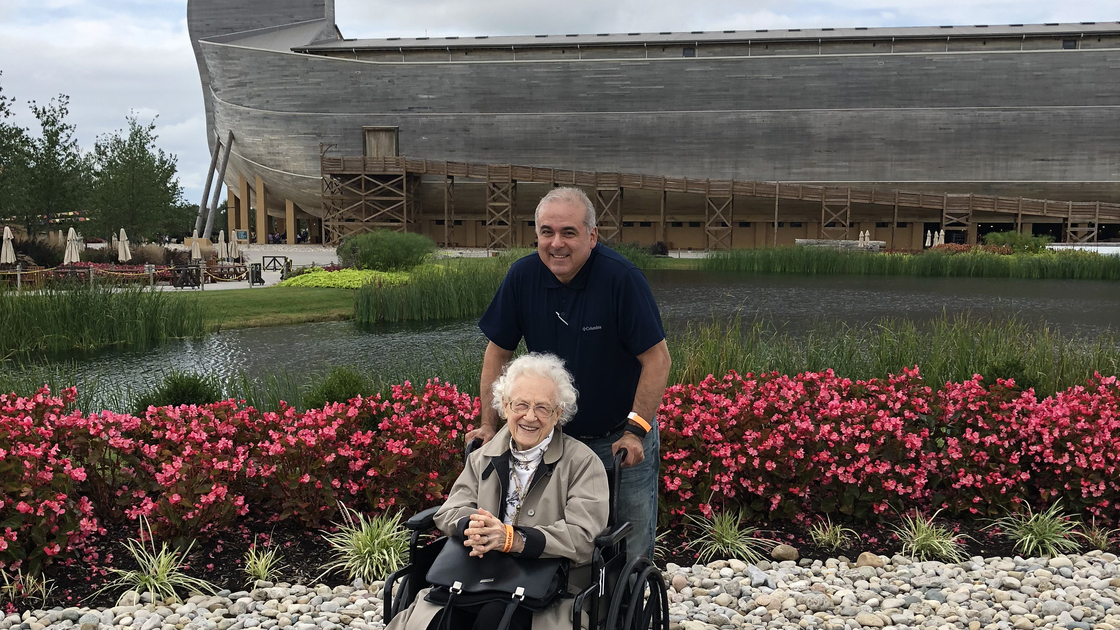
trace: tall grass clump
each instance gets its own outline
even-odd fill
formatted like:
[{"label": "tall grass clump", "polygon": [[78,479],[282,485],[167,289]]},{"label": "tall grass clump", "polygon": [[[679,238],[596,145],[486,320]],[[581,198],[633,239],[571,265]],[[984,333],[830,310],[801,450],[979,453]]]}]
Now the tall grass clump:
[{"label": "tall grass clump", "polygon": [[380,229],[350,236],[344,239],[336,249],[340,263],[344,266],[385,272],[410,270],[427,260],[437,246],[429,237],[420,234]]},{"label": "tall grass clump", "polygon": [[146,348],[172,338],[201,337],[205,330],[202,307],[194,300],[178,300],[166,293],[132,285],[113,286],[99,283],[92,284],[78,283],[65,288],[49,286],[40,291],[19,293],[11,291],[0,292],[0,358],[23,355],[54,354],[76,351],[93,351],[111,347]]},{"label": "tall grass clump", "polygon": [[1063,279],[1120,280],[1120,256],[1108,256],[1086,251],[1047,251],[1001,255],[978,250],[957,254],[930,251],[919,254],[842,251],[809,247],[744,249],[713,252],[701,262],[701,268],[706,270],[760,273],[785,273],[811,275],[875,275],[931,277],[995,277],[1025,279]]},{"label": "tall grass clump", "polygon": [[420,267],[413,272],[408,283],[399,286],[367,285],[357,291],[355,306],[355,322],[364,325],[412,321],[424,321],[477,317],[483,313],[495,294],[512,261],[507,257],[481,260],[450,260],[446,264]]},{"label": "tall grass clump", "polygon": [[1043,397],[1082,383],[1096,372],[1106,375],[1120,374],[1120,346],[1111,334],[1088,338],[1064,335],[1043,324],[1032,325],[1017,319],[983,319],[965,315],[939,317],[925,326],[906,320],[888,319],[862,325],[818,324],[797,336],[762,321],[743,322],[739,316],[720,322],[687,327],[683,332],[670,334],[669,344],[673,362],[669,383],[698,383],[710,374],[720,375],[732,370],[757,373],[776,371],[786,374],[833,369],[838,375],[855,379],[882,378],[918,364],[926,381],[936,388],[946,382],[963,382],[978,373],[993,383],[996,378],[1013,378],[1020,388],[1032,387]]}]

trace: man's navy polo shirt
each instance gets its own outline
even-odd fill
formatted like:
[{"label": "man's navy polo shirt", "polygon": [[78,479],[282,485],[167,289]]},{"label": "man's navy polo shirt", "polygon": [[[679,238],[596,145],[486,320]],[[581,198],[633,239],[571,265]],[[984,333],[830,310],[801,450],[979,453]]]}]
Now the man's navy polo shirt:
[{"label": "man's navy polo shirt", "polygon": [[501,348],[513,351],[523,337],[530,352],[550,352],[559,356],[573,375],[579,393],[577,414],[565,427],[565,432],[578,438],[603,435],[622,425],[631,410],[641,370],[637,357],[664,339],[660,315],[648,283],[641,271],[619,254],[604,245],[597,245],[582,268],[567,285],[560,283],[535,252],[519,260],[512,266],[479,324],[486,337]]}]

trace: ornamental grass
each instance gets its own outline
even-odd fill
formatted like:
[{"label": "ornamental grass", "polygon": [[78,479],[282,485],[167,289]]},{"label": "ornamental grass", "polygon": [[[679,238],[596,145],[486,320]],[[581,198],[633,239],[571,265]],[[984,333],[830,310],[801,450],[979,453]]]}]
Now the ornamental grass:
[{"label": "ornamental grass", "polygon": [[0,291],[0,352],[0,357],[99,350],[114,347],[144,349],[173,338],[200,337],[205,331],[202,308],[192,301],[178,300],[166,293],[134,285],[113,286],[101,283],[77,283],[66,288],[52,283],[37,292]]},{"label": "ornamental grass", "polygon": [[1120,280],[1120,257],[1081,251],[1045,251],[1037,253],[997,254],[976,246],[965,253],[952,253],[951,249],[940,251],[927,251],[921,254],[844,251],[811,247],[786,247],[780,248],[740,249],[711,252],[701,263],[701,268],[707,270],[761,273],[786,273],[801,274],[914,276],[923,277],[983,277],[1044,279]]}]

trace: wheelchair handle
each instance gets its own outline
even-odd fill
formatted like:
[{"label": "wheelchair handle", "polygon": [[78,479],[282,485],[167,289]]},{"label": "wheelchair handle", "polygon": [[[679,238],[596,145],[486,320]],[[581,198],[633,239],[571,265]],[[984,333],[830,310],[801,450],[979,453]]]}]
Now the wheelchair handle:
[{"label": "wheelchair handle", "polygon": [[483,442],[481,438],[475,438],[469,442],[465,446],[464,459],[468,459],[472,452],[482,446]]},{"label": "wheelchair handle", "polygon": [[616,510],[620,486],[622,465],[627,455],[627,449],[621,448],[613,455],[613,468],[609,473],[609,511],[608,524],[612,526],[617,523],[616,514]]}]

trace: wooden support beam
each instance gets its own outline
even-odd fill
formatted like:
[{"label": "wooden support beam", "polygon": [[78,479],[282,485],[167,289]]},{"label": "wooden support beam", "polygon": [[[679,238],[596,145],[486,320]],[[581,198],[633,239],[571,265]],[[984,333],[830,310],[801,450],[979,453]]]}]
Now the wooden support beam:
[{"label": "wooden support beam", "polygon": [[239,174],[239,194],[238,198],[239,204],[239,224],[238,229],[246,231],[247,239],[251,237],[251,232],[249,218],[250,196],[248,181],[242,174]]},{"label": "wooden support beam", "polygon": [[258,175],[256,178],[256,197],[255,201],[256,229],[256,238],[255,242],[258,244],[267,244],[267,239],[268,227],[267,223],[266,206],[267,201],[266,194],[266,189],[262,178]]},{"label": "wooden support beam", "polygon": [[595,196],[596,222],[598,229],[599,239],[612,243],[622,242],[622,200],[623,190],[619,188],[597,188]]},{"label": "wooden support beam", "polygon": [[709,190],[709,194],[705,196],[706,204],[705,221],[706,247],[710,250],[726,250],[732,248],[732,223],[733,195],[713,195]]},{"label": "wooden support beam", "polygon": [[444,182],[444,247],[454,247],[454,176],[446,176]]},{"label": "wooden support beam", "polygon": [[294,202],[289,199],[285,199],[285,222],[286,244],[292,245],[296,244],[297,228],[296,230],[295,209]]},{"label": "wooden support beam", "polygon": [[507,249],[513,246],[513,232],[514,218],[513,213],[516,182],[510,181],[487,181],[486,225],[487,237],[487,248],[500,249]]}]

